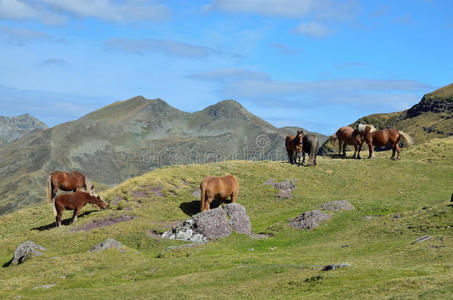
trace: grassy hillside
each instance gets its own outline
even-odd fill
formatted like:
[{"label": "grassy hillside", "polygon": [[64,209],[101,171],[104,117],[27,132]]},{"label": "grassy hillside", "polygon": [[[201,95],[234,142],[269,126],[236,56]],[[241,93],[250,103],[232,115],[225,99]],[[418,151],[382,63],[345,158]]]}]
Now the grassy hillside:
[{"label": "grassy hillside", "polygon": [[[29,239],[47,248],[43,256],[33,258],[22,265],[0,269],[0,299],[11,299],[20,295],[24,299],[84,298],[89,299],[179,299],[190,298],[215,299],[238,298],[408,298],[445,299],[453,297],[453,207],[449,204],[453,174],[453,139],[436,139],[402,151],[402,161],[389,161],[390,152],[378,153],[375,160],[356,160],[319,157],[319,166],[313,168],[292,166],[282,162],[231,161],[213,164],[164,167],[127,181],[102,194],[110,203],[110,209],[102,211],[87,206],[77,225],[64,226],[59,229],[51,227],[54,220],[50,204],[38,204],[0,217],[0,261],[7,262],[18,244]],[[238,202],[245,206],[252,222],[252,232],[270,235],[266,240],[236,234],[205,245],[169,251],[168,247],[186,243],[157,238],[153,232],[160,232],[197,212],[199,201],[192,195],[205,175],[220,175],[231,173],[238,177],[240,188]],[[292,229],[286,225],[288,219],[308,210],[318,208],[325,202],[346,199],[357,208],[353,211],[334,212],[330,222],[308,232]],[[277,181],[296,179],[295,199],[278,198],[276,190],[262,183],[271,178]],[[122,215],[135,216],[133,220],[86,231],[72,231],[99,220],[112,219]],[[90,247],[110,237],[115,238],[126,246],[124,253],[112,248],[100,253],[89,252]],[[320,266],[333,263],[350,263],[350,267],[323,273]],[[422,235],[430,235],[431,239],[418,243],[411,243]],[[48,284],[56,284],[48,289],[39,287]],[[71,217],[67,211],[63,218]]]},{"label": "grassy hillside", "polygon": [[257,160],[270,159],[277,160],[286,155],[284,149],[284,138],[288,131],[275,127],[250,113],[236,101],[230,100],[222,101],[197,112],[189,113],[173,108],[161,99],[149,100],[140,96],[124,101],[119,101],[91,113],[76,121],[68,122],[40,132],[35,132],[0,149],[0,215],[42,200],[45,196],[44,184],[47,174],[56,170],[76,170],[86,174],[91,181],[110,186],[120,183],[129,178],[143,174],[161,166],[177,164],[202,163],[224,160],[249,159],[253,157]]},{"label": "grassy hillside", "polygon": [[[405,131],[413,137],[415,142],[419,144],[434,138],[441,138],[453,136],[453,83],[425,95],[424,95],[420,102],[409,109],[400,112],[373,114],[361,118],[354,123],[361,123],[372,124],[379,129],[384,129],[390,127]],[[338,143],[335,147],[328,142],[322,146],[321,151],[323,154],[338,151]]]}]

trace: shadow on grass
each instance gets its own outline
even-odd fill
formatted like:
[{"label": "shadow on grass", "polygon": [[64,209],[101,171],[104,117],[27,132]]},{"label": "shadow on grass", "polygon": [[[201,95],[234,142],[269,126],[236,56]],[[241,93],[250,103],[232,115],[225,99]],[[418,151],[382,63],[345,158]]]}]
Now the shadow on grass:
[{"label": "shadow on grass", "polygon": [[[200,200],[193,200],[195,201],[181,203],[179,207],[186,215],[191,216],[192,216],[200,212],[200,204],[201,206]],[[214,199],[211,204],[210,207],[211,209],[219,207],[221,205],[221,201],[216,199]],[[230,203],[230,201],[226,201],[226,203]]]},{"label": "shadow on grass", "polygon": [[[56,227],[56,222],[52,222],[52,223],[45,225],[37,227],[30,229],[33,230],[42,231],[49,230]],[[72,220],[72,217],[62,220],[61,224],[66,226],[70,225]],[[82,218],[98,210],[90,210],[92,211],[87,211],[79,215],[78,218]]]}]

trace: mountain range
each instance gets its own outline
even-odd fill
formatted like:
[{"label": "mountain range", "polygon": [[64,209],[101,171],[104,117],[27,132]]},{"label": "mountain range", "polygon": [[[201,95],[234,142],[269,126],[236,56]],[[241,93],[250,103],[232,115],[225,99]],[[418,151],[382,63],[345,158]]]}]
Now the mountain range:
[{"label": "mountain range", "polygon": [[[77,170],[82,172],[92,181],[102,185],[112,186],[120,183],[127,179],[147,172],[158,167],[175,164],[190,164],[239,159],[246,160],[286,160],[286,152],[284,148],[284,139],[287,135],[295,132],[296,128],[277,128],[249,112],[238,101],[226,100],[193,113],[184,112],[169,105],[161,99],[149,100],[139,96],[123,101],[119,101],[91,113],[75,121],[64,123],[48,129],[30,132],[27,136],[9,143],[0,149],[0,214],[6,213],[28,204],[41,201],[45,198],[45,183],[46,175],[55,170]],[[318,134],[319,138],[326,138]]]},{"label": "mountain range", "polygon": [[43,130],[48,128],[44,123],[32,116],[28,114],[24,114],[19,116],[11,117],[0,116],[0,147],[5,145],[26,135],[35,130]]}]

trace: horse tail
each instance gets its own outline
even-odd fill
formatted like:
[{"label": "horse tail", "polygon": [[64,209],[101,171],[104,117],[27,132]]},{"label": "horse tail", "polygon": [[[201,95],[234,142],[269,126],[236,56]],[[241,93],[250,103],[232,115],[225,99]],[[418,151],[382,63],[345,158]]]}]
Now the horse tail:
[{"label": "horse tail", "polygon": [[200,201],[200,211],[204,211],[205,204],[206,200],[206,192],[205,181],[204,179],[200,185],[200,192],[201,196]]},{"label": "horse tail", "polygon": [[52,201],[53,210],[55,218],[57,215],[56,205],[55,202],[55,198],[53,198]]},{"label": "horse tail", "polygon": [[338,137],[336,133],[334,134],[329,137],[329,141],[332,145],[333,144],[338,140]]},{"label": "horse tail", "polygon": [[50,173],[47,178],[47,185],[46,189],[47,197],[47,201],[50,203],[52,199],[53,190],[52,183],[52,176]]},{"label": "horse tail", "polygon": [[402,131],[398,131],[398,132],[403,138],[406,142],[408,146],[412,145],[413,143],[413,138],[404,132]]},{"label": "horse tail", "polygon": [[87,193],[92,194],[92,191],[93,193],[91,186],[92,188],[91,182],[86,178],[88,177],[84,176],[84,183],[86,192],[89,192]]}]

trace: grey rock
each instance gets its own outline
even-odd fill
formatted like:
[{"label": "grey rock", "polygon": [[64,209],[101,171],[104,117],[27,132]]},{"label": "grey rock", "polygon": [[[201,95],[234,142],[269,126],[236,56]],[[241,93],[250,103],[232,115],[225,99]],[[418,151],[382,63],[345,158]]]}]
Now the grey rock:
[{"label": "grey rock", "polygon": [[167,231],[162,234],[162,238],[181,240],[196,243],[204,243],[208,241],[228,236],[234,231],[241,234],[251,234],[251,228],[250,219],[246,213],[245,208],[241,205],[236,203],[232,203],[225,206],[198,213],[171,230]]},{"label": "grey rock", "polygon": [[33,257],[34,256],[40,256],[44,253],[40,252],[41,251],[47,250],[47,249],[31,241],[26,241],[18,246],[15,251],[14,254],[13,258],[7,263],[2,267],[6,267],[12,265],[16,265],[20,264]]},{"label": "grey rock", "polygon": [[201,191],[202,190],[199,189],[195,190],[192,194],[194,197],[199,198],[201,197]]},{"label": "grey rock", "polygon": [[324,210],[331,210],[335,211],[344,210],[355,210],[355,207],[350,203],[346,200],[343,200],[339,201],[327,202],[320,207]]},{"label": "grey rock", "polygon": [[98,252],[115,247],[120,249],[124,247],[124,245],[112,238],[108,238],[108,239],[94,246],[89,250],[92,252]]},{"label": "grey rock", "polygon": [[341,268],[345,268],[346,267],[351,266],[351,264],[345,263],[343,264],[330,264],[323,267],[322,271],[329,271]]},{"label": "grey rock", "polygon": [[269,185],[277,189],[281,192],[288,194],[289,194],[296,188],[295,184],[295,180],[291,180],[287,179],[285,181],[281,182],[275,182],[271,179],[270,179],[263,183],[265,184],[262,185]]},{"label": "grey rock", "polygon": [[250,217],[247,215],[245,207],[239,204],[235,203],[227,204],[224,209],[229,217],[230,225],[232,228],[232,230],[240,234],[251,235],[251,226]]},{"label": "grey rock", "polygon": [[427,235],[425,235],[421,237],[416,239],[414,242],[411,243],[413,243],[425,241],[431,238],[431,236]]},{"label": "grey rock", "polygon": [[51,283],[53,284],[48,284],[35,287],[32,289],[34,290],[42,288],[44,289],[48,289],[55,286],[57,284]]},{"label": "grey rock", "polygon": [[296,229],[304,229],[311,230],[315,228],[321,224],[322,223],[328,221],[331,217],[327,214],[318,210],[311,210],[313,211],[308,211],[303,213],[297,217],[295,218],[290,219],[288,225]]}]

